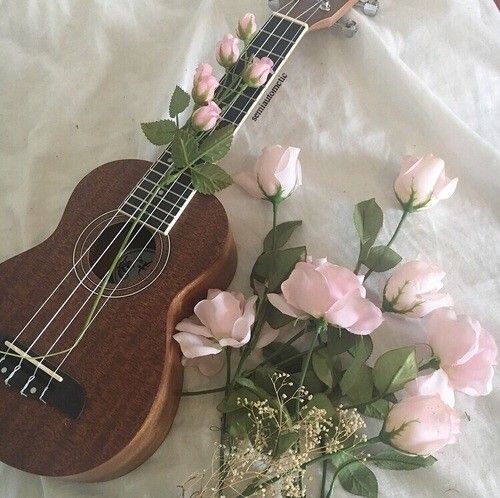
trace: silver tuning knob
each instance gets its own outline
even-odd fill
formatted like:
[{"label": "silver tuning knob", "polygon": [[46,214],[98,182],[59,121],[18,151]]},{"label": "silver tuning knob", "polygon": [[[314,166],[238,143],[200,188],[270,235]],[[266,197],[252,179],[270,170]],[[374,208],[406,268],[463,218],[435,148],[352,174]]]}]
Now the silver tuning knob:
[{"label": "silver tuning knob", "polygon": [[379,9],[379,1],[377,0],[358,0],[357,4],[355,4],[355,7],[359,8],[362,10],[365,15],[370,16],[372,17],[376,15]]},{"label": "silver tuning knob", "polygon": [[352,38],[358,31],[357,23],[349,18],[341,18],[334,24],[332,28],[337,31],[338,31],[344,36],[348,38]]},{"label": "silver tuning knob", "polygon": [[268,4],[269,8],[273,11],[278,11],[280,8],[280,0],[268,0]]}]

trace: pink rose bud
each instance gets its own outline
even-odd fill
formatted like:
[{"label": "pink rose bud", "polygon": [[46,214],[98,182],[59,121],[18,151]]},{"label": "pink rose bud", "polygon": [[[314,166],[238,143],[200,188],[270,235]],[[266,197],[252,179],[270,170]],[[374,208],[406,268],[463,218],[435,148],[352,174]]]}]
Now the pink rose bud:
[{"label": "pink rose bud", "polygon": [[226,34],[222,40],[217,43],[216,50],[216,58],[218,63],[222,66],[226,68],[233,66],[238,60],[240,56],[239,39],[231,34]]},{"label": "pink rose bud", "polygon": [[194,111],[191,120],[193,126],[196,130],[201,131],[208,131],[215,127],[220,116],[221,110],[215,102],[211,101],[206,105],[201,107]]},{"label": "pink rose bud", "polygon": [[274,74],[272,68],[274,64],[272,60],[268,57],[264,57],[260,59],[258,57],[254,57],[253,61],[246,67],[243,73],[243,79],[246,84],[250,87],[256,88],[265,84],[270,74]]},{"label": "pink rose bud", "polygon": [[457,177],[451,180],[445,175],[445,164],[443,160],[431,154],[429,154],[419,158],[409,157],[404,158],[403,166],[399,176],[395,181],[394,185],[394,189],[397,199],[405,210],[410,211],[416,211],[429,208],[436,204],[441,200],[449,198],[454,193],[458,181]]},{"label": "pink rose bud", "polygon": [[192,94],[193,100],[198,104],[203,104],[210,101],[214,98],[215,91],[219,85],[218,81],[213,74],[213,68],[208,64],[200,64],[197,68],[194,76]]},{"label": "pink rose bud", "polygon": [[455,395],[452,386],[450,385],[448,376],[442,369],[438,369],[430,374],[417,377],[416,379],[406,384],[405,389],[408,396],[427,395],[439,395],[443,402],[452,407],[454,407],[455,401]]},{"label": "pink rose bud", "polygon": [[289,278],[283,282],[281,286],[282,294],[268,294],[268,298],[272,305],[284,314],[298,318],[322,318],[332,325],[344,328],[355,334],[364,335],[369,334],[379,326],[383,320],[381,310],[365,298],[366,292],[358,277],[349,269],[329,263],[324,258],[313,262],[310,258],[307,262],[301,262],[297,263]]},{"label": "pink rose bud", "polygon": [[239,19],[236,33],[239,38],[247,45],[253,37],[257,30],[256,20],[255,15],[251,13],[247,13]]},{"label": "pink rose bud", "polygon": [[408,397],[397,403],[391,408],[384,423],[383,432],[384,437],[388,438],[392,446],[402,451],[414,454],[427,456],[439,450],[449,444],[455,443],[460,432],[460,420],[455,410],[442,401],[438,394],[432,395],[420,395]]},{"label": "pink rose bud", "polygon": [[244,172],[235,176],[235,182],[238,184],[251,195],[258,198],[280,201],[291,195],[296,188],[302,184],[302,179],[301,166],[298,157],[300,152],[300,148],[290,147],[284,148],[279,145],[265,147],[262,153],[256,162],[253,173]]},{"label": "pink rose bud", "polygon": [[[215,289],[208,290],[207,298],[199,302],[194,309],[194,315],[181,321],[176,327],[177,332],[173,337],[179,344],[185,358],[190,359],[219,354],[224,347],[240,348],[250,341],[251,331],[255,318],[255,306],[257,295],[246,300],[242,293],[222,291]],[[209,365],[204,366],[208,369]]]},{"label": "pink rose bud", "polygon": [[439,308],[453,306],[453,300],[449,294],[439,292],[443,286],[442,280],[446,274],[437,267],[427,261],[417,260],[398,266],[387,282],[384,289],[384,300],[383,309],[387,311],[406,315],[415,318],[420,318]]},{"label": "pink rose bud", "polygon": [[497,347],[491,335],[481,327],[480,323],[465,315],[457,316],[453,309],[441,309],[432,313],[427,324],[427,330],[428,342],[432,349],[434,355],[440,359],[440,368],[447,374],[451,386],[456,390],[472,396],[488,395],[492,389],[492,382],[494,371],[493,366],[497,364]]}]

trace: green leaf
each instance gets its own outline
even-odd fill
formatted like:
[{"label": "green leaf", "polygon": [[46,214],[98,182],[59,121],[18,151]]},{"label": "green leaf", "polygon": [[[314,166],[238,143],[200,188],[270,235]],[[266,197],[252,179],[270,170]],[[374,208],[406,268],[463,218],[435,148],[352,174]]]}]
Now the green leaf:
[{"label": "green leaf", "polygon": [[144,134],[148,140],[152,143],[156,145],[167,145],[173,140],[177,127],[173,121],[169,120],[162,120],[154,122],[141,123],[141,128]]},{"label": "green leaf", "polygon": [[188,168],[198,156],[198,147],[195,138],[190,133],[185,130],[179,130],[175,135],[172,144],[171,156],[176,169]]},{"label": "green leaf", "polygon": [[392,249],[386,246],[375,246],[370,249],[367,256],[361,262],[370,269],[376,272],[384,272],[394,267],[399,264],[402,258]]},{"label": "green leaf", "polygon": [[266,306],[266,321],[271,327],[275,329],[279,329],[283,327],[294,320],[294,317],[289,316],[284,314],[280,311],[272,306]]},{"label": "green leaf", "polygon": [[233,125],[228,125],[217,130],[212,133],[201,143],[199,152],[204,162],[215,163],[224,157],[229,151],[231,146],[235,128]]},{"label": "green leaf", "polygon": [[307,404],[305,408],[306,411],[310,410],[312,407],[316,407],[320,409],[324,409],[326,412],[328,417],[335,417],[336,413],[335,409],[332,403],[326,394],[322,393],[318,393],[313,395],[311,400]]},{"label": "green leaf", "polygon": [[[312,369],[308,369],[305,375],[303,386],[309,393],[313,395],[318,393],[322,393],[325,389],[324,385],[316,375]],[[301,371],[291,374],[291,378],[297,388],[299,388],[300,383]]]},{"label": "green leaf", "polygon": [[414,469],[429,467],[437,461],[433,456],[423,457],[425,456],[410,455],[399,452],[393,449],[388,449],[370,457],[370,461],[374,463],[378,467],[390,470],[416,470]]},{"label": "green leaf", "polygon": [[294,373],[301,370],[302,363],[302,359],[298,350],[292,346],[279,342],[273,342],[263,348],[262,352],[265,359],[268,360],[272,355],[273,357],[270,361],[271,364],[276,365],[279,370],[289,373]]},{"label": "green leaf", "polygon": [[358,203],[355,208],[354,215],[354,224],[359,236],[361,244],[361,258],[363,259],[367,255],[369,250],[373,245],[383,225],[383,212],[376,202],[374,198]]},{"label": "green leaf", "polygon": [[338,472],[338,479],[344,489],[352,494],[369,498],[377,498],[378,494],[378,485],[376,477],[370,469],[360,462],[356,461],[353,461]]},{"label": "green leaf", "polygon": [[358,359],[362,362],[365,362],[371,355],[373,351],[373,342],[370,336],[366,335],[365,336],[355,335],[354,338],[354,346],[350,350],[354,357]]},{"label": "green leaf", "polygon": [[313,353],[312,359],[312,363],[313,369],[317,377],[326,385],[331,388],[333,387],[336,378],[333,374],[333,365],[329,354],[326,346],[323,348],[319,349]]},{"label": "green leaf", "polygon": [[382,394],[393,393],[403,388],[406,383],[416,378],[418,369],[415,352],[415,347],[404,347],[386,352],[378,358],[374,366],[373,371],[374,383],[378,391]]},{"label": "green leaf", "polygon": [[359,409],[360,412],[368,417],[374,418],[382,420],[385,420],[386,417],[390,408],[390,402],[384,399],[380,399],[371,403],[366,405],[362,405]]},{"label": "green leaf", "polygon": [[161,181],[161,185],[164,186],[170,185],[171,183],[175,182],[180,175],[182,171],[177,171],[172,168],[168,170]]},{"label": "green leaf", "polygon": [[257,401],[261,399],[255,392],[245,387],[241,387],[232,391],[227,398],[220,402],[217,406],[218,410],[223,413],[228,413],[237,411],[243,408],[242,404],[238,402],[238,398],[242,400],[246,398],[250,401]]},{"label": "green leaf", "polygon": [[205,163],[192,168],[191,169],[191,177],[194,189],[203,194],[213,194],[231,185],[232,181],[231,177],[221,168],[217,164]]},{"label": "green leaf", "polygon": [[248,432],[251,430],[252,426],[251,420],[248,416],[248,410],[244,409],[239,410],[231,412],[227,414],[227,425],[229,434],[233,437],[242,439],[248,436]]},{"label": "green leaf", "polygon": [[190,95],[183,90],[183,89],[178,86],[176,86],[170,101],[169,109],[169,113],[171,117],[175,117],[182,112],[188,107],[190,100]]},{"label": "green leaf", "polygon": [[252,271],[252,278],[262,283],[267,282],[268,292],[274,292],[279,291],[282,282],[287,279],[297,263],[305,260],[306,252],[306,247],[303,246],[281,250],[271,251],[265,252],[258,257],[256,262]]},{"label": "green leaf", "polygon": [[331,356],[335,356],[340,354],[350,349],[354,346],[355,342],[357,336],[344,329],[340,329],[336,327],[329,325],[327,329],[327,343],[328,351]]},{"label": "green leaf", "polygon": [[[302,225],[302,220],[297,220],[295,221],[290,221],[279,224],[276,226],[275,241],[275,249],[279,249],[285,245],[288,241],[296,228]],[[271,229],[264,239],[263,246],[264,252],[273,250],[272,244],[273,238],[273,230]]]},{"label": "green leaf", "polygon": [[372,399],[373,389],[372,369],[365,364],[373,349],[373,342],[369,336],[359,336],[355,338],[355,343],[351,350],[354,357],[353,360],[345,372],[340,382],[340,386],[343,394],[347,395],[354,403],[363,403]]},{"label": "green leaf", "polygon": [[295,432],[287,432],[283,433],[280,433],[277,440],[275,449],[274,456],[280,456],[296,443],[298,440],[298,434]]}]

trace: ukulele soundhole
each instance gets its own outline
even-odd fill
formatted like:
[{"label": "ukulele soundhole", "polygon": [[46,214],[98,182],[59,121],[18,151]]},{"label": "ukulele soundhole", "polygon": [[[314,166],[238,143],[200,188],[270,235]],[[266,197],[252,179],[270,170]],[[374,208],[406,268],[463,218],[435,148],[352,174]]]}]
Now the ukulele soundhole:
[{"label": "ukulele soundhole", "polygon": [[[111,298],[126,297],[137,293],[152,284],[161,273],[167,264],[170,248],[169,238],[139,223],[133,230],[125,245],[124,253],[113,270],[103,294]],[[102,281],[106,276],[121,247],[131,227],[131,219],[114,211],[100,216],[89,225],[80,236],[75,247],[73,257],[76,272],[83,285],[93,292],[98,292]]]}]

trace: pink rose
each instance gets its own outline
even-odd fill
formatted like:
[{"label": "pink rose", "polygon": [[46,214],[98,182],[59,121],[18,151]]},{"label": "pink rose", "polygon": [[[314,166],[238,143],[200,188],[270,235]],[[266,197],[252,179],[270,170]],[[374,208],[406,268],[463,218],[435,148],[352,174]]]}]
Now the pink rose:
[{"label": "pink rose", "polygon": [[417,260],[400,265],[389,278],[384,289],[384,310],[401,314],[416,318],[423,317],[435,309],[453,306],[453,300],[449,294],[437,292],[443,288],[442,280],[446,274],[437,267],[427,261]]},{"label": "pink rose", "polygon": [[324,259],[316,261],[301,262],[297,263],[289,278],[281,286],[282,294],[269,294],[268,298],[272,305],[285,314],[294,317],[308,317],[323,318],[329,323],[346,329],[353,333],[361,335],[369,334],[381,324],[383,320],[381,310],[365,298],[366,290],[361,284],[360,279],[349,269],[329,263]]},{"label": "pink rose", "polygon": [[301,166],[298,157],[300,152],[300,148],[290,147],[284,148],[279,145],[265,147],[262,153],[256,161],[253,174],[245,172],[236,175],[234,179],[236,183],[251,195],[258,198],[282,200],[289,196],[302,182]]},{"label": "pink rose", "polygon": [[237,36],[243,41],[247,44],[253,37],[257,30],[256,20],[255,15],[251,13],[247,13],[239,19],[238,26],[236,32]]},{"label": "pink rose", "polygon": [[443,402],[452,407],[454,407],[455,401],[454,391],[445,372],[441,369],[438,369],[430,374],[417,377],[416,379],[406,384],[405,389],[408,396],[427,395],[439,395]]},{"label": "pink rose", "polygon": [[460,420],[455,410],[442,401],[439,395],[420,395],[408,397],[397,403],[391,408],[384,423],[383,431],[389,439],[392,446],[404,452],[421,455],[429,455],[441,449],[446,445],[455,443],[460,430]]},{"label": "pink rose", "polygon": [[395,180],[394,189],[396,196],[398,200],[405,210],[411,211],[415,211],[432,207],[441,200],[449,198],[454,193],[458,181],[457,177],[451,180],[445,175],[445,164],[443,160],[431,154],[418,158],[408,156],[404,158],[403,165],[399,177]]},{"label": "pink rose", "polygon": [[218,63],[222,66],[226,68],[233,66],[238,60],[240,56],[239,42],[240,40],[236,37],[230,34],[226,34],[222,40],[217,43],[216,50],[216,58]]},{"label": "pink rose", "polygon": [[215,91],[219,85],[219,82],[213,74],[213,68],[208,64],[201,64],[197,67],[193,81],[192,98],[198,104],[203,104],[213,99]]},{"label": "pink rose", "polygon": [[216,289],[210,289],[207,294],[207,298],[199,302],[195,307],[193,316],[181,321],[175,329],[179,331],[173,338],[178,342],[185,357],[194,358],[218,353],[226,346],[238,348],[246,344],[250,338],[251,328],[254,322],[256,295],[247,300],[238,292],[221,291]]},{"label": "pink rose", "polygon": [[274,74],[272,68],[274,64],[272,60],[268,57],[264,57],[260,59],[258,57],[254,57],[253,61],[249,64],[248,64],[243,73],[243,79],[246,84],[250,87],[256,88],[265,84],[270,74]]},{"label": "pink rose", "polygon": [[208,131],[215,127],[220,116],[221,110],[215,102],[211,101],[207,104],[195,110],[191,118],[191,121],[194,128],[199,131]]},{"label": "pink rose", "polygon": [[492,389],[492,380],[494,372],[493,366],[497,364],[497,347],[491,335],[481,327],[480,323],[465,315],[457,316],[452,309],[441,309],[431,313],[427,328],[428,342],[432,349],[434,355],[440,359],[440,367],[448,376],[451,386],[456,390],[472,396],[488,395]]}]

